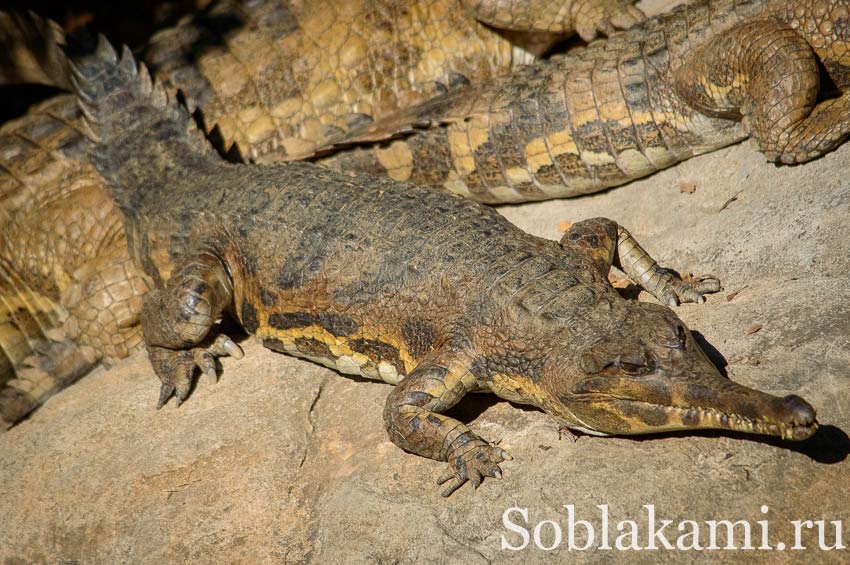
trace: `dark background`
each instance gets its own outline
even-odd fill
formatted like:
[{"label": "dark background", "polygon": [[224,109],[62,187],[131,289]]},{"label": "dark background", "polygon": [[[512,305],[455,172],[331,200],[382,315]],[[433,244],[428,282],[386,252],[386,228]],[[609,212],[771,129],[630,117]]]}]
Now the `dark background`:
[{"label": "dark background", "polygon": [[[135,48],[143,45],[152,34],[159,29],[172,25],[184,15],[204,8],[211,0],[4,0],[0,5],[0,9],[11,11],[33,11],[39,15],[57,21],[68,33],[104,33],[113,44],[125,44]],[[0,123],[24,114],[28,107],[55,94],[58,90],[40,85],[0,85]]]}]

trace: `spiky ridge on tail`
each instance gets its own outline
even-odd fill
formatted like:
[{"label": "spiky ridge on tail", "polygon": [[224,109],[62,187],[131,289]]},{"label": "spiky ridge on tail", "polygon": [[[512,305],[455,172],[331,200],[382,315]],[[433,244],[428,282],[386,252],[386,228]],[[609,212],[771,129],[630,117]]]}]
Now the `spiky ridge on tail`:
[{"label": "spiky ridge on tail", "polygon": [[98,143],[93,162],[106,179],[113,197],[123,212],[131,214],[138,210],[140,200],[145,192],[169,182],[168,172],[184,170],[185,160],[217,160],[218,156],[199,130],[187,110],[169,95],[161,84],[153,80],[145,66],[137,63],[129,49],[124,47],[120,57],[104,37],[100,35],[95,53],[69,61],[70,81],[78,98],[89,132]]}]

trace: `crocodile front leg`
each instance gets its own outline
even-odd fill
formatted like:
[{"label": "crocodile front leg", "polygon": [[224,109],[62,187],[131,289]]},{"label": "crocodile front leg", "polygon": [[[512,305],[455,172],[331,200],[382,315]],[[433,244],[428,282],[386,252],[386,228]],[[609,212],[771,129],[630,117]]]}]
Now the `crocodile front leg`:
[{"label": "crocodile front leg", "polygon": [[448,471],[438,480],[438,484],[449,483],[441,495],[447,497],[469,480],[477,488],[485,476],[501,478],[500,462],[513,459],[506,451],[485,441],[460,422],[440,413],[452,407],[468,392],[476,387],[476,381],[469,369],[469,364],[459,359],[446,363],[435,361],[426,361],[417,366],[390,394],[385,405],[384,419],[391,441],[407,451],[437,460],[450,462]]},{"label": "crocodile front leg", "polygon": [[176,395],[178,405],[187,397],[191,387],[195,368],[199,368],[206,375],[214,379],[216,375],[215,357],[227,355],[242,358],[242,351],[228,336],[220,335],[209,344],[199,346],[207,337],[211,327],[233,300],[232,281],[220,259],[211,253],[201,253],[194,259],[185,263],[170,279],[165,289],[151,291],[146,295],[142,315],[142,327],[151,363],[162,384],[157,408],[165,404],[172,394]]},{"label": "crocodile front leg", "polygon": [[816,55],[806,38],[785,24],[771,21],[755,21],[738,26],[716,37],[691,55],[673,74],[673,83],[676,93],[691,106],[708,115],[731,118],[743,117],[744,128],[769,160],[790,164],[801,163],[818,157],[838,146],[850,133],[850,93],[818,103],[820,72]]},{"label": "crocodile front leg", "polygon": [[606,281],[611,265],[620,269],[640,286],[652,294],[661,302],[674,307],[681,302],[692,302],[703,303],[705,299],[704,294],[718,292],[721,288],[720,281],[714,276],[705,276],[686,282],[669,270],[663,268],[643,249],[626,229],[612,220],[605,218],[595,218],[574,223],[561,239],[560,244],[564,249],[571,252],[570,257],[580,257],[591,262],[597,276]]}]

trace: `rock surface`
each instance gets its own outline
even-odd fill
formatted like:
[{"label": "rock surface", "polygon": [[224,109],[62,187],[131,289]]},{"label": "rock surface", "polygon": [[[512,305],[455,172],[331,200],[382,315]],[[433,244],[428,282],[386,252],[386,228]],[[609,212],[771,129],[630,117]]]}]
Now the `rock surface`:
[{"label": "rock surface", "polygon": [[[577,442],[559,438],[557,427],[544,413],[483,396],[465,399],[458,414],[487,439],[499,441],[516,459],[503,465],[504,480],[487,479],[477,492],[467,485],[447,500],[440,497],[434,481],[445,465],[404,453],[388,441],[380,416],[389,385],[346,378],[314,364],[266,351],[254,340],[245,341],[245,360],[224,359],[220,383],[201,382],[185,405],[154,410],[159,385],[142,354],[108,371],[101,369],[57,396],[29,419],[0,437],[0,558],[5,562],[236,562],[267,563],[558,562],[602,563],[618,557],[633,562],[849,562],[850,550],[819,551],[817,529],[801,529],[806,551],[794,550],[793,520],[827,520],[826,543],[835,542],[832,520],[842,520],[844,544],[850,546],[850,439],[850,286],[846,275],[850,265],[850,144],[805,167],[774,167],[747,143],[694,159],[645,180],[585,198],[502,208],[504,214],[523,229],[546,238],[558,238],[560,224],[603,214],[625,224],[663,266],[720,276],[725,290],[703,304],[676,309],[689,326],[702,334],[732,379],[777,395],[800,394],[817,408],[822,428],[813,439],[798,445],[723,434],[671,435],[641,439],[580,437]],[[636,520],[640,547],[648,545],[647,503],[655,506],[656,520],[670,519],[665,535],[675,545],[682,520],[699,521],[701,545],[709,546],[707,520],[748,520],[755,548],[762,544],[760,520],[768,520],[770,546],[786,543],[786,551],[568,551],[568,505],[594,526],[598,548],[603,504],[610,506],[609,540],[614,546],[619,520]],[[549,553],[531,544],[518,553],[501,549],[501,539],[518,546],[523,538],[503,528],[503,513],[510,507],[528,508],[528,525],[517,512],[511,519],[530,530],[541,520],[554,520],[564,532],[560,549]],[[540,529],[542,544],[554,543],[551,523]],[[577,544],[587,540],[583,529],[577,525]]]}]

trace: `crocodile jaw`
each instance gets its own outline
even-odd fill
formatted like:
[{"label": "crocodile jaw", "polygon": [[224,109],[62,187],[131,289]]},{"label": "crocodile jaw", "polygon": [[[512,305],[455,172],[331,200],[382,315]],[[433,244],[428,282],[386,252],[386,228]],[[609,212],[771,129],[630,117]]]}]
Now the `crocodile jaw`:
[{"label": "crocodile jaw", "polygon": [[[719,399],[715,406],[658,404],[645,399],[625,398],[598,392],[583,393],[568,399],[562,397],[563,406],[570,407],[564,423],[569,427],[598,435],[624,435],[657,433],[669,431],[714,429],[780,437],[785,440],[798,441],[808,439],[817,431],[818,427],[814,409],[803,399],[793,395],[781,398],[739,385],[734,385],[735,394],[733,398]],[[748,415],[731,408],[736,404],[747,407]]]},{"label": "crocodile jaw", "polygon": [[606,401],[621,413],[662,413],[668,421],[650,429],[632,431],[629,433],[654,433],[662,431],[714,429],[780,437],[782,440],[801,441],[809,438],[818,430],[818,424],[812,409],[811,416],[798,417],[791,415],[782,420],[770,418],[752,418],[736,413],[708,407],[687,407],[667,406],[636,400],[611,398]]}]

